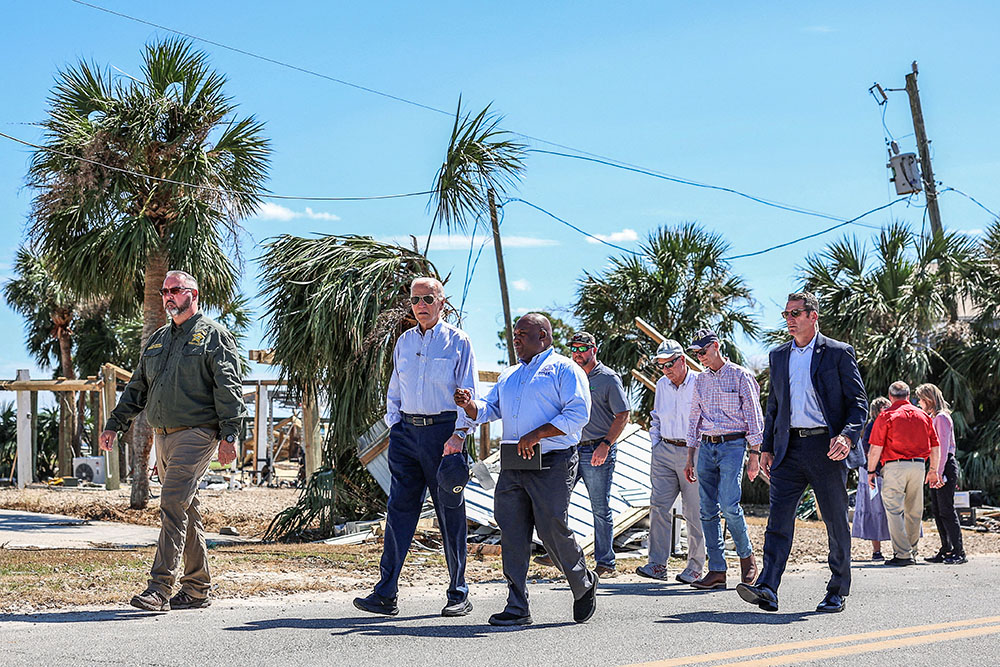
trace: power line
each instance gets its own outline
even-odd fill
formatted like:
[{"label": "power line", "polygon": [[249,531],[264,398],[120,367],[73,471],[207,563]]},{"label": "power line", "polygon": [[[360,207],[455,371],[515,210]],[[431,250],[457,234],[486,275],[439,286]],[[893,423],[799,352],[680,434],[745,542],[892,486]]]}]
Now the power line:
[{"label": "power line", "polygon": [[637,256],[644,257],[645,255],[627,248],[609,242],[584,230],[579,227],[528,201],[520,198],[509,198],[503,203],[520,202],[532,208],[573,229],[579,233],[596,241],[605,245]]},{"label": "power line", "polygon": [[152,181],[159,182],[207,191],[240,195],[254,196],[264,199],[311,201],[361,201],[404,198],[431,194],[435,191],[425,191],[397,194],[365,196],[334,197],[322,196],[297,196],[241,191],[189,183],[167,178],[154,176],[106,164],[98,161],[64,152],[53,148],[32,143],[1,132],[0,136],[17,143],[36,149],[41,150],[118,172]]},{"label": "power line", "polygon": [[955,188],[948,186],[946,186],[942,193],[952,191],[965,197],[974,203],[989,214],[995,219],[1000,219],[1000,215],[991,210],[977,200],[973,197]]}]

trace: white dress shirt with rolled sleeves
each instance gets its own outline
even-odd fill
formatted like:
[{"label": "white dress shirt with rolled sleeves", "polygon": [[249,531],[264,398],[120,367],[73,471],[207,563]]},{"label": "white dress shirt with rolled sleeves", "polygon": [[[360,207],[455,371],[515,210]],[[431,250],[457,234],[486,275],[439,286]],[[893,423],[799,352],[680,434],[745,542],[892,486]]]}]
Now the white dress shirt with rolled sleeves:
[{"label": "white dress shirt with rolled sleeves", "polygon": [[683,382],[678,386],[665,376],[659,379],[656,386],[653,410],[650,415],[651,425],[649,432],[652,446],[655,447],[665,439],[674,440],[686,440],[696,376],[699,372],[688,369]]},{"label": "white dress shirt with rolled sleeves", "polygon": [[465,332],[440,320],[435,326],[422,333],[419,326],[406,330],[397,340],[393,353],[393,370],[390,378],[386,404],[387,409],[386,422],[390,427],[402,420],[400,413],[415,415],[432,415],[452,411],[458,411],[457,428],[471,427],[472,423],[454,403],[455,388],[471,389],[475,398],[478,376],[476,362],[471,341]]},{"label": "white dress shirt with rolled sleeves", "polygon": [[481,423],[502,419],[502,439],[515,441],[536,428],[549,423],[565,435],[543,438],[540,442],[542,454],[575,446],[580,440],[582,430],[590,420],[591,396],[587,375],[576,363],[550,349],[538,353],[529,363],[521,362],[504,370],[485,399],[474,400],[478,411],[476,422]]}]

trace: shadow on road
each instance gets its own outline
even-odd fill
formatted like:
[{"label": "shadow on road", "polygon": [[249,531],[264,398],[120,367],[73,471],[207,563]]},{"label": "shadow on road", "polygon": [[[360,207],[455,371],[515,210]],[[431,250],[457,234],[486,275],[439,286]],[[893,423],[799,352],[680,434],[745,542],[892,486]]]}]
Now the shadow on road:
[{"label": "shadow on road", "polygon": [[7,622],[48,623],[69,623],[119,621],[134,621],[163,615],[167,612],[153,612],[129,609],[119,610],[50,612],[30,614],[0,614],[0,624]]},{"label": "shadow on road", "polygon": [[270,619],[249,622],[244,625],[225,628],[225,630],[241,632],[248,631],[287,629],[333,630],[332,636],[364,635],[369,636],[400,636],[446,638],[471,638],[487,636],[500,632],[527,631],[577,625],[571,622],[535,624],[527,626],[505,627],[497,627],[482,623],[458,625],[450,624],[420,625],[408,625],[408,622],[435,619],[440,617],[432,614],[419,616],[383,618],[379,617],[319,618],[292,618]]},{"label": "shadow on road", "polygon": [[715,590],[701,590],[695,589],[685,584],[662,582],[652,580],[648,582],[632,583],[619,583],[603,580],[599,583],[598,596],[607,595],[652,596],[656,597],[679,596],[696,596],[717,593],[725,594],[725,591]]},{"label": "shadow on road", "polygon": [[812,616],[819,615],[815,611],[784,613],[755,612],[751,611],[743,612],[701,611],[669,615],[655,622],[665,624],[710,623],[744,625],[781,625],[804,621]]}]

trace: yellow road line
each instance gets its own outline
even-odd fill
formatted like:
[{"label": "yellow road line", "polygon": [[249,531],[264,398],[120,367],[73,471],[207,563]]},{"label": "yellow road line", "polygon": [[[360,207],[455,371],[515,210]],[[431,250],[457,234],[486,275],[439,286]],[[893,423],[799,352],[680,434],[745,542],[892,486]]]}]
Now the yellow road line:
[{"label": "yellow road line", "polygon": [[1000,624],[927,635],[922,635],[862,644],[856,644],[821,650],[804,652],[740,662],[728,663],[717,667],[759,667],[790,664],[802,662],[891,649],[902,648],[992,634],[1000,634]]},{"label": "yellow road line", "polygon": [[[676,667],[723,660],[747,657],[836,644],[894,637],[901,635],[931,632],[966,626],[1000,623],[1000,616],[973,619],[891,629],[794,642],[761,646],[707,654],[703,654],[646,663],[638,663],[626,667]],[[756,663],[744,662],[739,664],[747,665]],[[990,632],[998,631],[991,628]]]}]

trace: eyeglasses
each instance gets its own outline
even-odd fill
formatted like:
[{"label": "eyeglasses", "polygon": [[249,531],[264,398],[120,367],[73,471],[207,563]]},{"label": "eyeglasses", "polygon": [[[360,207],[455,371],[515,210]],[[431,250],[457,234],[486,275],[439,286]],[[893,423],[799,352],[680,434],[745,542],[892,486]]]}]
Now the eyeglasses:
[{"label": "eyeglasses", "polygon": [[657,361],[654,362],[657,367],[661,369],[668,369],[673,367],[677,363],[683,359],[679,356],[671,360],[663,362]]},{"label": "eyeglasses", "polygon": [[438,298],[436,295],[426,295],[420,296],[410,295],[410,301],[411,305],[418,305],[421,301],[426,304],[429,305],[433,304]]},{"label": "eyeglasses", "polygon": [[708,347],[695,350],[690,350],[688,351],[699,357],[707,355],[709,350]]},{"label": "eyeglasses", "polygon": [[169,295],[175,296],[180,294],[186,291],[194,291],[194,288],[184,287],[173,287],[171,288],[162,288],[158,290],[161,297]]},{"label": "eyeglasses", "polygon": [[571,345],[570,348],[571,352],[576,353],[584,353],[592,347],[588,345]]},{"label": "eyeglasses", "polygon": [[781,319],[796,318],[806,312],[814,312],[814,309],[810,308],[805,308],[803,309],[795,309],[788,311],[784,311],[780,313]]}]

